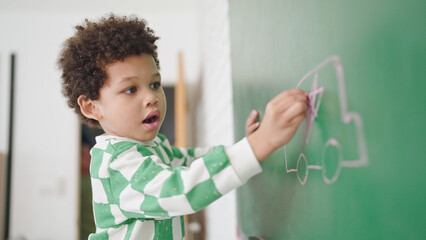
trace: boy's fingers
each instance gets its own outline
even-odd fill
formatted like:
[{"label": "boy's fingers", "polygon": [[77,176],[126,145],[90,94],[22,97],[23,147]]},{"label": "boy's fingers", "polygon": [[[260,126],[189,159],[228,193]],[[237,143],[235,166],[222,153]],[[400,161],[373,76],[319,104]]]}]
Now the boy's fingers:
[{"label": "boy's fingers", "polygon": [[307,107],[308,103],[308,100],[305,94],[296,94],[296,95],[292,95],[284,96],[281,100],[280,98],[276,99],[279,101],[271,102],[271,103],[274,108],[276,108],[278,113],[281,113],[288,110],[291,107],[299,102],[305,104]]},{"label": "boy's fingers", "polygon": [[305,114],[308,109],[308,107],[306,103],[304,102],[296,102],[296,103],[289,107],[286,111],[284,117],[285,117],[284,120],[290,122],[296,117],[301,114]]},{"label": "boy's fingers", "polygon": [[290,94],[303,94],[301,95],[305,94],[305,91],[301,89],[296,88],[294,89],[290,89],[286,91]]},{"label": "boy's fingers", "polygon": [[252,133],[259,127],[260,123],[258,122],[255,123],[247,128],[247,134],[251,134]]},{"label": "boy's fingers", "polygon": [[258,111],[254,109],[255,110],[252,110],[249,116],[246,121],[246,127],[248,127],[255,122],[256,122],[258,114]]},{"label": "boy's fingers", "polygon": [[292,89],[283,92],[276,96],[275,98],[270,101],[273,102],[281,102],[285,101],[289,99],[307,99],[307,95],[303,90],[299,89]]},{"label": "boy's fingers", "polygon": [[299,125],[306,117],[306,112],[304,112],[296,116],[292,119],[290,120],[291,122],[291,124]]}]

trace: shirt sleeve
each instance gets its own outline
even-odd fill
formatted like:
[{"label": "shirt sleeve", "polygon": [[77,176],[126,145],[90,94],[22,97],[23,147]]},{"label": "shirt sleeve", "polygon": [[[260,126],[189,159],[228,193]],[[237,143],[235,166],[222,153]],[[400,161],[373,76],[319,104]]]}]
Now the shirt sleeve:
[{"label": "shirt sleeve", "polygon": [[173,168],[164,163],[157,155],[144,155],[142,151],[135,146],[124,151],[119,151],[115,158],[111,158],[109,169],[112,193],[115,201],[121,210],[127,217],[150,218],[162,218],[190,214],[200,210],[226,193],[243,184],[251,177],[261,172],[261,168],[246,138],[228,148],[221,146],[216,147],[209,153],[201,157],[195,159],[189,167],[183,166]]},{"label": "shirt sleeve", "polygon": [[194,160],[202,157],[213,151],[214,147],[194,148],[179,148],[174,146],[170,146],[176,159],[178,159],[183,158],[184,160],[182,165],[185,166],[190,166]]}]

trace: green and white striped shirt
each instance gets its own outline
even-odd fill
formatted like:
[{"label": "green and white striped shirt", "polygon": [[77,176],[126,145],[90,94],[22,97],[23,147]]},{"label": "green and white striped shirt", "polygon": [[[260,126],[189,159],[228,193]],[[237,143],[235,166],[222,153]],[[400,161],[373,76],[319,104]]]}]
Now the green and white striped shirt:
[{"label": "green and white striped shirt", "polygon": [[93,197],[93,205],[96,227],[96,233],[90,235],[88,240],[121,240],[184,239],[184,228],[183,215],[193,213],[205,207],[223,195],[246,182],[249,178],[260,172],[261,168],[246,138],[228,148],[222,146],[206,149],[199,148],[191,149],[176,148],[171,146],[165,136],[160,134],[152,141],[143,142],[127,138],[108,135],[104,134],[96,138],[96,144],[91,151],[92,158],[90,169]]}]

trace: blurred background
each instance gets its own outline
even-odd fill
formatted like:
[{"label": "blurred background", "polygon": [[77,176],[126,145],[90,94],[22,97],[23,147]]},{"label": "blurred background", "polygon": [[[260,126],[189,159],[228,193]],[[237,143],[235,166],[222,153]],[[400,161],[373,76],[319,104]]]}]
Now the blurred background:
[{"label": "blurred background", "polygon": [[[83,22],[85,18],[93,20],[112,12],[119,15],[136,15],[147,20],[148,24],[160,38],[158,47],[163,83],[172,98],[180,75],[184,75],[187,146],[229,145],[233,143],[232,92],[229,45],[230,47],[228,4],[227,0],[179,0],[136,1],[84,0],[65,1],[61,0],[1,0],[0,5],[0,164],[1,216],[0,233],[12,240],[87,239],[87,235],[93,228],[90,185],[87,176],[87,154],[96,131],[80,124],[76,115],[67,107],[65,99],[61,94],[60,75],[56,62],[63,42],[74,33],[74,26]],[[198,216],[193,217],[187,230],[188,239],[236,239],[235,193],[231,192],[211,205]],[[173,109],[168,119],[173,124]],[[169,96],[169,104],[174,102]]]}]

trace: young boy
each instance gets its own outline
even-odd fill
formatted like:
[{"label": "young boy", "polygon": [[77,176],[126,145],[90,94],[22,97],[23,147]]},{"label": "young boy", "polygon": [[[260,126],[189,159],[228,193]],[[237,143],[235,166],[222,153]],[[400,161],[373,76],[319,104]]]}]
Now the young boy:
[{"label": "young boy", "polygon": [[63,93],[68,99],[68,103],[85,122],[102,128],[106,133],[96,138],[96,144],[91,151],[92,157],[90,171],[92,184],[94,213],[96,226],[96,233],[90,235],[88,239],[184,239],[183,215],[193,213],[203,208],[231,190],[236,188],[261,171],[260,163],[279,147],[288,143],[305,117],[307,107],[307,97],[302,90],[295,89],[286,91],[278,95],[267,104],[262,124],[256,123],[257,114],[254,110],[246,122],[247,137],[230,147],[219,146],[207,149],[179,149],[170,145],[166,137],[158,133],[166,113],[166,99],[162,88],[157,55],[156,36],[143,20],[112,15],[97,22],[86,21],[84,25],[76,27],[76,34],[66,41],[58,62],[62,71]]}]

